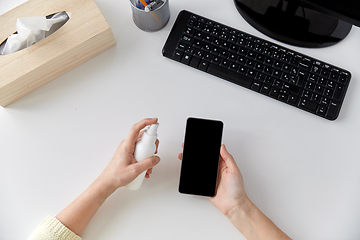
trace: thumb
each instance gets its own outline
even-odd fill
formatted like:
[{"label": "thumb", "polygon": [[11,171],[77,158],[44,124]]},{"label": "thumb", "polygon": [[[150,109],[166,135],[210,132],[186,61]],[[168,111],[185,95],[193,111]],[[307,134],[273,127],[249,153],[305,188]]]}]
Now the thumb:
[{"label": "thumb", "polygon": [[160,159],[158,156],[152,156],[152,157],[142,160],[144,161],[139,162],[136,164],[139,171],[141,173],[153,167],[159,163]]}]

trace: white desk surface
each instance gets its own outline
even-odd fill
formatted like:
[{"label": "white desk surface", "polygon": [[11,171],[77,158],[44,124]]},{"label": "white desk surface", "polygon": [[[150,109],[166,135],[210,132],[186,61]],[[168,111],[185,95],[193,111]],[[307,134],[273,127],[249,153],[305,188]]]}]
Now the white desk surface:
[{"label": "white desk surface", "polygon": [[[180,162],[177,158],[183,139],[186,118],[190,116],[220,119],[225,123],[223,141],[235,158],[243,174],[247,193],[253,202],[284,231],[294,239],[321,240],[351,240],[360,239],[360,45],[360,28],[354,28],[348,37],[338,45],[322,49],[309,49],[287,46],[293,49],[347,69],[352,72],[353,77],[339,117],[335,122],[326,120],[163,57],[160,52],[179,11],[186,9],[263,38],[269,39],[246,23],[235,9],[233,1],[216,1],[170,0],[171,18],[166,28],[154,33],[147,33],[140,30],[133,24],[129,1],[95,0],[113,30],[117,45],[8,106],[0,110],[0,240],[26,239],[47,214],[55,215],[80,194],[99,175],[110,159],[120,141],[125,138],[132,124],[146,117],[158,116],[160,124],[159,133],[161,163],[155,168],[151,178],[136,193],[121,188],[105,202],[88,226],[82,237],[87,240],[98,239],[228,239],[245,239],[220,212],[206,198],[182,195],[177,191],[180,168]],[[0,2],[0,14],[12,9],[25,0]]]}]

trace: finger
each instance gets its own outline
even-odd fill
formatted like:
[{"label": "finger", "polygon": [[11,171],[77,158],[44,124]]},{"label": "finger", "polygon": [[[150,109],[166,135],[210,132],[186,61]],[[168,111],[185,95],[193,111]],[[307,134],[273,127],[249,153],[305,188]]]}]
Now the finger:
[{"label": "finger", "polygon": [[155,153],[156,155],[158,151],[159,141],[157,138],[155,144],[156,145],[156,149]]},{"label": "finger", "polygon": [[138,139],[142,138],[143,134],[145,131],[146,130],[141,130],[138,136]]},{"label": "finger", "polygon": [[150,169],[148,169],[145,176],[147,178],[151,177],[150,176],[151,173],[152,175],[152,168]]},{"label": "finger", "polygon": [[153,156],[137,163],[136,164],[137,169],[139,173],[139,174],[143,172],[149,170],[147,169],[151,169],[160,162],[160,158],[157,156]]},{"label": "finger", "polygon": [[227,150],[224,144],[221,146],[220,153],[221,157],[224,161],[227,166],[231,168],[238,168],[235,161],[233,157]]},{"label": "finger", "polygon": [[[184,154],[180,153],[178,155],[179,160],[182,160],[182,155]],[[184,147],[184,143],[182,143],[182,149]]]},{"label": "finger", "polygon": [[131,148],[131,150],[139,138],[140,131],[144,128],[149,125],[155,124],[157,122],[157,118],[147,118],[133,125],[126,139],[125,140],[125,146],[130,150],[129,148]]}]

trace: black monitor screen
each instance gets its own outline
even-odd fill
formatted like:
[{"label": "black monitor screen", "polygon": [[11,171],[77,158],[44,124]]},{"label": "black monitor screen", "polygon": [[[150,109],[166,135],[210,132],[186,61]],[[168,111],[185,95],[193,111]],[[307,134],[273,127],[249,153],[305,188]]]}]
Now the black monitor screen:
[{"label": "black monitor screen", "polygon": [[342,41],[349,33],[353,25],[360,26],[360,5],[358,1],[350,0],[257,0],[234,0],[236,7],[245,20],[261,32],[277,40],[290,44],[303,47],[325,47],[330,46]]}]

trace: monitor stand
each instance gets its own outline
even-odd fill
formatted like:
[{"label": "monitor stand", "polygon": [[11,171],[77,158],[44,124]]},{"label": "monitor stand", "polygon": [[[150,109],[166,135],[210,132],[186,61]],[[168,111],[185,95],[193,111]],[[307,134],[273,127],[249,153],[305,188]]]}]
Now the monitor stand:
[{"label": "monitor stand", "polygon": [[348,34],[352,28],[351,24],[305,7],[302,4],[300,0],[292,0],[288,1],[284,0],[234,0],[235,6],[245,20],[259,31],[269,36],[270,37],[288,44],[303,47],[317,48],[331,46],[343,40]]}]

